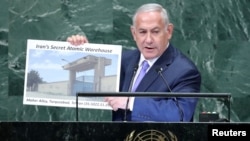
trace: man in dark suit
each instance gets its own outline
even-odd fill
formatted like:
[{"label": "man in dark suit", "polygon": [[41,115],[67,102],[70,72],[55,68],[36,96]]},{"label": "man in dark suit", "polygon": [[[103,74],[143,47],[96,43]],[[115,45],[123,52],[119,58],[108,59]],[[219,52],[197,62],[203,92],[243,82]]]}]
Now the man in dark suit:
[{"label": "man in dark suit", "polygon": [[[130,28],[138,49],[129,51],[123,52],[122,57],[120,81],[120,92],[126,92],[130,91],[139,92],[182,92],[186,93],[193,92],[200,92],[201,78],[200,74],[194,63],[170,43],[173,31],[173,24],[170,23],[167,12],[161,5],[153,3],[145,4],[138,8],[133,18],[133,24]],[[198,98],[185,98],[147,97],[106,97],[105,99],[113,109],[113,121],[120,121],[124,120],[131,121],[153,121],[174,122],[183,121],[187,122],[192,121]],[[73,35],[66,40],[75,45],[76,45],[88,42],[86,37],[77,35]],[[146,61],[147,68],[145,69],[146,73],[136,88],[134,86],[141,70],[144,70],[142,63]]]}]

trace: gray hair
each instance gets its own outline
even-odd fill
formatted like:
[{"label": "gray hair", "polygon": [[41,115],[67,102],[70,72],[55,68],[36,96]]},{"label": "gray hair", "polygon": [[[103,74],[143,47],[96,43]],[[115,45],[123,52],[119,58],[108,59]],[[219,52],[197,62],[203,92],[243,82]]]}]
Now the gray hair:
[{"label": "gray hair", "polygon": [[135,21],[138,13],[143,12],[148,12],[157,11],[161,13],[161,15],[165,22],[165,25],[168,25],[170,23],[168,14],[166,10],[166,9],[163,8],[160,4],[152,3],[147,3],[149,4],[145,4],[138,8],[134,15],[133,16],[132,21],[133,19],[133,25],[135,25]]}]

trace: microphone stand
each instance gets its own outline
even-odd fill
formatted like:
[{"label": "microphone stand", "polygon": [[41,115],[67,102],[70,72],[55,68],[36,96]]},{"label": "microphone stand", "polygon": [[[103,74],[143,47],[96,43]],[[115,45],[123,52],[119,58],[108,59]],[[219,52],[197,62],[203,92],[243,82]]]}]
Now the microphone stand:
[{"label": "microphone stand", "polygon": [[[162,73],[163,68],[162,70],[162,68],[160,68],[156,69],[156,70],[161,77],[163,79],[164,83],[167,87],[170,92],[171,94],[172,92],[172,91],[169,85],[168,84],[167,80],[165,78]],[[181,118],[180,120],[182,123],[184,115],[183,110],[180,106],[178,101],[176,97],[174,97],[174,101],[175,101],[177,107],[178,107],[180,114]]]},{"label": "microphone stand", "polygon": [[[134,70],[132,78],[130,82],[128,93],[129,92],[133,91],[132,90],[133,83],[135,76],[136,73],[138,68],[138,65],[134,67]],[[127,119],[127,113],[129,101],[129,97],[128,97],[125,108],[124,116],[124,120],[126,123]]]}]

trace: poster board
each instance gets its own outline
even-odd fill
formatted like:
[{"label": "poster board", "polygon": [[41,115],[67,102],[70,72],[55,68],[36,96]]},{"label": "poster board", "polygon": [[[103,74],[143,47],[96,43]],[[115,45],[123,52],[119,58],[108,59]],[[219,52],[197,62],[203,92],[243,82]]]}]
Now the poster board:
[{"label": "poster board", "polygon": [[[77,46],[71,45],[69,42],[59,41],[37,40],[29,39],[27,41],[27,48],[26,63],[25,76],[24,91],[23,104],[28,105],[54,106],[61,107],[76,107],[76,92],[118,92],[119,90],[120,69],[122,46],[118,45],[98,44],[87,43]],[[78,108],[101,109],[112,109],[107,102],[104,102],[104,97],[98,97],[95,96],[91,97],[82,97],[78,99]]]}]

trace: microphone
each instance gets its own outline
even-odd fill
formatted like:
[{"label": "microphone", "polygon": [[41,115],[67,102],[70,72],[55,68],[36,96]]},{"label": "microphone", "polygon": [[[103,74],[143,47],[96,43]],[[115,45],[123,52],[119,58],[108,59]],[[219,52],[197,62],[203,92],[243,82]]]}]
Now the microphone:
[{"label": "microphone", "polygon": [[128,91],[129,92],[133,91],[132,90],[133,82],[135,78],[136,73],[138,68],[138,66],[137,64],[134,68],[132,79],[131,79]]},{"label": "microphone", "polygon": [[[137,64],[134,68],[132,79],[131,79],[128,91],[129,92],[133,91],[132,90],[133,82],[135,78],[136,73],[138,68],[138,66]],[[126,104],[125,108],[126,106],[124,116],[124,121],[126,121],[127,117],[127,112],[129,101],[129,96],[126,103]]]},{"label": "microphone", "polygon": [[163,69],[164,68],[157,68],[156,70],[163,80],[169,91],[172,92],[172,91],[167,81],[163,75],[162,73]]},{"label": "microphone", "polygon": [[[164,68],[156,68],[156,71],[160,76],[164,82],[164,83],[167,87],[170,92],[171,94],[172,92],[172,91],[167,81],[163,75],[162,73],[163,69]],[[179,112],[181,116],[180,122],[181,121],[183,121],[183,117],[184,115],[183,110],[180,106],[178,101],[176,97],[175,96],[174,101],[175,101],[177,106],[179,110]]]}]

